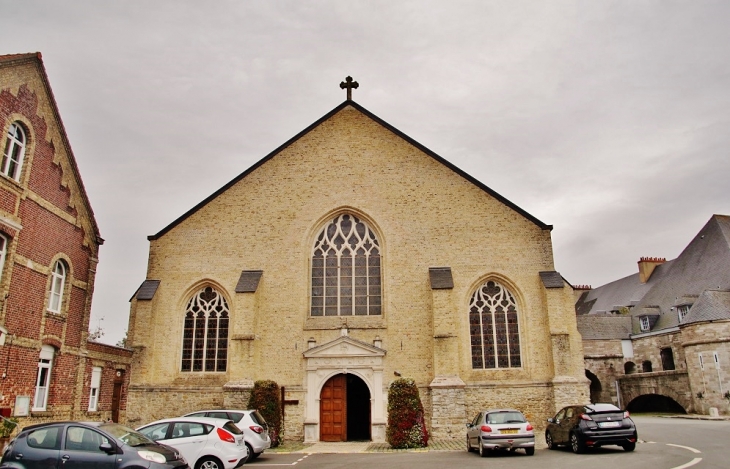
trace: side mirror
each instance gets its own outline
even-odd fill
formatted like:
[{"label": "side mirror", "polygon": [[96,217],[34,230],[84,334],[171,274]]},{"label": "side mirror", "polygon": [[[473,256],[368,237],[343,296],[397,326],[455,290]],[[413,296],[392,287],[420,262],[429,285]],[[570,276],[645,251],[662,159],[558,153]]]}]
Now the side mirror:
[{"label": "side mirror", "polygon": [[554,419],[552,418],[548,418],[547,421],[549,423],[555,423]]},{"label": "side mirror", "polygon": [[109,443],[102,443],[99,447],[100,450],[105,452],[109,454],[111,454],[115,452],[115,448]]}]

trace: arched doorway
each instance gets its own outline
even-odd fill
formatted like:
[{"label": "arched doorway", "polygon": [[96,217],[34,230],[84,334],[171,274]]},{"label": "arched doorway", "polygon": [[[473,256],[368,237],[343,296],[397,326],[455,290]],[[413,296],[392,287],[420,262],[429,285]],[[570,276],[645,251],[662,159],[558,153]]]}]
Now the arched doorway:
[{"label": "arched doorway", "polygon": [[590,402],[595,403],[602,402],[601,396],[602,390],[602,386],[600,381],[597,376],[590,371],[586,369],[585,372],[586,377],[590,380]]},{"label": "arched doorway", "polygon": [[322,388],[320,395],[320,441],[348,441],[371,440],[371,428],[370,421],[371,409],[370,392],[365,382],[354,374],[338,374],[329,378]]},{"label": "arched doorway", "polygon": [[626,407],[627,410],[633,413],[650,412],[654,412],[680,414],[687,414],[686,410],[677,402],[673,399],[667,396],[655,394],[644,394],[633,399]]}]

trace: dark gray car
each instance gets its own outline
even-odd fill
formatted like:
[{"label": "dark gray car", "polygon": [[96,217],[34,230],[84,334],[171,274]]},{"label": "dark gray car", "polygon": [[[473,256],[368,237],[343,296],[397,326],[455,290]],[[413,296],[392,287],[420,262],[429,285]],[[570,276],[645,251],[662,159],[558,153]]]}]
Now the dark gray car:
[{"label": "dark gray car", "polygon": [[130,428],[114,423],[90,422],[74,422],[70,421],[38,424],[26,427],[7,445],[0,461],[0,469],[46,469],[50,467],[61,467],[65,469],[138,469],[144,468],[159,469],[189,469],[188,464],[178,451],[164,445],[159,444]]},{"label": "dark gray car", "polygon": [[546,442],[549,449],[555,449],[559,446],[568,445],[574,453],[582,453],[588,448],[609,445],[618,445],[627,451],[634,451],[638,437],[636,427],[628,412],[622,410],[612,404],[598,404],[568,406],[560,410],[554,417],[547,420],[548,424],[545,435]]}]

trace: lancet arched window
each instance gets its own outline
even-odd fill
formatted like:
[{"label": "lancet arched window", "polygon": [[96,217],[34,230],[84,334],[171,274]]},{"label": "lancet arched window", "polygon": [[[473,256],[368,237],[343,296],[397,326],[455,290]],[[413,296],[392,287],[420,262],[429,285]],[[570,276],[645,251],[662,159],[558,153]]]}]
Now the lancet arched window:
[{"label": "lancet arched window", "polygon": [[13,123],[9,127],[1,164],[0,165],[0,172],[8,176],[13,179],[18,180],[20,176],[20,172],[25,154],[26,138],[22,127],[17,123]]},{"label": "lancet arched window", "polygon": [[511,368],[521,367],[521,360],[517,305],[514,297],[505,286],[494,280],[489,280],[479,287],[474,293],[470,302],[469,318],[472,356],[472,368],[477,369]]},{"label": "lancet arched window", "polygon": [[312,255],[312,291],[311,316],[321,316],[381,315],[381,256],[379,243],[373,231],[361,220],[350,214],[343,214],[334,218],[319,234],[314,245]]},{"label": "lancet arched window", "polygon": [[187,304],[185,315],[181,370],[191,372],[221,372],[226,371],[228,338],[229,310],[226,300],[218,291],[211,287],[205,287],[192,297]]}]

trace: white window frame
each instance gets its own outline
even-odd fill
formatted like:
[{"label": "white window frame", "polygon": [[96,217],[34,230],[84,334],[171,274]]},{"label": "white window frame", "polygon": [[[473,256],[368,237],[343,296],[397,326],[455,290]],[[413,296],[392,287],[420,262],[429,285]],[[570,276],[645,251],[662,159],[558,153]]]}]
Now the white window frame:
[{"label": "white window frame", "polygon": [[0,233],[0,282],[2,279],[7,252],[7,248],[9,243],[9,240],[4,234]]},{"label": "white window frame", "polygon": [[48,304],[48,311],[56,314],[60,314],[62,309],[63,297],[65,286],[67,271],[65,264],[61,260],[57,260],[51,273],[51,280]]},{"label": "white window frame", "polygon": [[679,323],[684,323],[684,319],[685,319],[690,310],[690,305],[681,305],[677,307],[678,319]]},{"label": "white window frame", "polygon": [[10,124],[6,138],[7,138],[0,167],[0,172],[9,177],[17,181],[19,180],[25,153],[27,139],[22,126],[17,122]]},{"label": "white window frame", "polygon": [[98,411],[98,404],[100,389],[100,385],[102,373],[102,367],[92,367],[90,388],[89,403],[88,411]]},{"label": "white window frame", "polygon": [[45,344],[41,349],[38,364],[38,370],[36,382],[32,411],[45,411],[47,408],[48,397],[50,386],[55,349],[51,346]]},{"label": "white window frame", "polygon": [[643,316],[641,317],[640,318],[640,328],[642,332],[647,332],[650,330],[650,326],[649,319],[647,316]]}]

